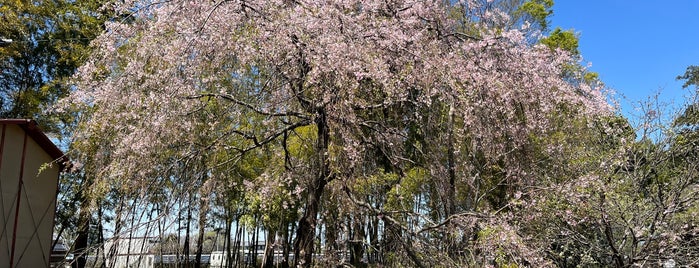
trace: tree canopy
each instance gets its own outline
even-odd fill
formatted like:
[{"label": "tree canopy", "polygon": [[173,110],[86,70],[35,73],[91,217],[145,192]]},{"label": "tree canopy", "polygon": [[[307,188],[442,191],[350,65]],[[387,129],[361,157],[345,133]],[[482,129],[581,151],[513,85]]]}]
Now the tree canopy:
[{"label": "tree canopy", "polygon": [[[421,221],[408,225],[399,219],[409,215],[383,216],[384,224],[418,238],[424,232],[473,213],[495,213],[510,205],[507,201],[524,187],[538,184],[535,169],[536,154],[525,148],[533,146],[531,137],[549,133],[557,112],[568,111],[570,115],[595,116],[610,113],[601,90],[579,81],[583,75],[563,75],[564,67],[577,62],[575,55],[528,42],[524,28],[497,28],[508,23],[509,15],[483,2],[469,1],[450,4],[426,1],[384,1],[290,2],[280,1],[204,2],[175,1],[154,5],[139,2],[126,4],[118,10],[131,12],[132,21],[108,23],[106,33],[96,39],[97,51],[78,73],[79,82],[69,101],[90,111],[88,120],[81,123],[78,142],[96,137],[112,141],[109,153],[89,151],[102,182],[127,181],[129,185],[148,185],[163,177],[156,174],[197,156],[224,153],[228,156],[213,163],[237,162],[254,152],[280,146],[272,157],[281,157],[287,165],[280,173],[272,166],[263,167],[254,184],[264,184],[278,176],[299,187],[303,206],[294,245],[297,264],[310,264],[319,210],[326,191],[333,191],[365,213],[383,215],[388,208],[360,200],[353,185],[373,176],[398,176],[385,182],[389,190],[409,182],[411,170],[424,169],[421,181],[439,188],[431,202],[455,201]],[[310,126],[311,157],[293,160],[288,138]],[[522,8],[539,21],[543,15],[526,3]],[[416,265],[423,265],[424,259],[407,252]],[[214,105],[219,112],[215,117],[209,112]],[[297,160],[303,168],[289,164]],[[474,195],[486,194],[486,200]]]},{"label": "tree canopy", "polygon": [[0,37],[13,41],[0,49],[0,79],[3,83],[0,93],[0,118],[34,118],[48,131],[59,131],[61,122],[71,119],[47,115],[46,111],[62,97],[66,96],[70,90],[67,80],[88,57],[90,41],[101,33],[103,29],[102,24],[107,14],[98,10],[104,1],[64,1],[59,0],[38,2],[16,1],[5,1],[0,6],[1,21],[0,26]]},{"label": "tree canopy", "polygon": [[[580,64],[577,35],[572,31],[548,30],[553,1],[284,1],[175,1],[124,1],[108,6],[121,19],[106,22],[105,31],[92,42],[92,53],[74,76],[74,89],[59,107],[82,115],[74,136],[72,153],[90,184],[86,194],[113,208],[115,237],[128,229],[123,223],[142,220],[166,234],[158,250],[176,250],[174,232],[186,232],[182,248],[186,255],[195,244],[200,258],[213,221],[221,221],[228,237],[235,231],[236,243],[246,239],[257,241],[260,227],[266,232],[263,265],[271,267],[276,245],[281,247],[284,264],[301,266],[350,264],[428,267],[439,266],[623,266],[661,263],[670,258],[680,261],[693,248],[678,246],[696,229],[687,222],[695,213],[695,163],[687,160],[693,145],[670,133],[655,141],[635,136],[634,128],[607,104],[604,85]],[[197,226],[197,242],[188,241]]]}]

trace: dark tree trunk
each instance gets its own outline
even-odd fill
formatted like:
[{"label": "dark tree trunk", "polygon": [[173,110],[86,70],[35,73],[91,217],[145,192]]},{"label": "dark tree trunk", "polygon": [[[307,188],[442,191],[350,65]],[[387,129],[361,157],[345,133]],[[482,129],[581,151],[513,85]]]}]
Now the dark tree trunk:
[{"label": "dark tree trunk", "polygon": [[252,264],[253,268],[258,266],[257,261],[258,250],[259,232],[259,219],[256,218],[255,222],[255,226],[253,238],[251,245],[252,245],[251,250],[251,256]]},{"label": "dark tree trunk", "polygon": [[224,246],[225,256],[223,264],[222,262],[222,267],[230,267],[231,259],[231,239],[230,239],[232,231],[232,217],[230,214],[230,210],[227,209],[226,225],[225,230],[225,237]]},{"label": "dark tree trunk", "polygon": [[364,265],[361,261],[364,254],[364,240],[366,236],[363,223],[364,223],[362,215],[355,214],[353,218],[352,233],[350,246],[351,253],[350,262],[353,266],[358,267],[363,267]]},{"label": "dark tree trunk", "polygon": [[232,258],[230,267],[236,266],[237,268],[241,262],[241,258],[242,256],[243,258],[243,263],[244,261],[244,254],[241,256],[241,243],[243,243],[244,237],[242,234],[244,232],[243,225],[241,225],[239,221],[241,217],[236,217],[236,234],[234,242],[233,252],[235,253]]},{"label": "dark tree trunk", "polygon": [[308,186],[305,211],[299,222],[294,245],[294,253],[295,257],[294,262],[296,267],[311,267],[314,249],[315,231],[321,198],[325,187],[330,180],[330,173],[328,156],[329,136],[329,127],[327,123],[326,113],[324,108],[317,108],[315,122],[317,129],[316,154],[316,161],[318,172],[316,176]]},{"label": "dark tree trunk", "polygon": [[190,192],[188,199],[187,212],[186,226],[183,252],[184,258],[184,266],[186,267],[190,267],[189,257],[190,251],[190,246],[189,248],[190,240],[190,231],[191,233],[190,225],[192,218],[192,196]]},{"label": "dark tree trunk", "polygon": [[326,207],[325,210],[326,211],[323,215],[324,230],[325,236],[325,244],[323,248],[325,253],[324,257],[328,260],[332,260],[332,262],[337,262],[338,257],[341,257],[336,254],[338,250],[337,240],[339,231],[337,227],[339,225],[338,218],[338,208],[334,206],[332,207]]},{"label": "dark tree trunk", "polygon": [[206,220],[206,215],[208,210],[208,206],[202,197],[200,204],[199,223],[198,221],[199,228],[199,232],[197,240],[197,248],[196,255],[195,268],[201,268],[201,259],[203,248]]},{"label": "dark tree trunk", "polygon": [[282,259],[279,266],[282,268],[288,268],[289,266],[290,247],[291,243],[290,236],[290,228],[292,224],[288,222],[284,221],[286,222],[282,223],[281,230],[282,239],[281,239],[283,244],[282,247]]},{"label": "dark tree trunk", "polygon": [[88,205],[85,198],[82,200],[79,215],[77,236],[75,240],[73,248],[74,248],[73,252],[77,259],[70,265],[74,268],[84,268],[86,264],[87,254],[88,239],[89,233],[90,215]]},{"label": "dark tree trunk", "polygon": [[[102,245],[103,245],[105,241],[104,236],[103,215],[102,206],[98,206],[97,210],[98,210],[97,220],[98,224],[98,239],[97,244]],[[104,250],[103,247],[98,247],[97,250],[96,254],[97,258],[102,258],[101,262],[102,264],[106,263],[106,253],[102,251]],[[97,260],[96,258],[96,263],[101,263]]]},{"label": "dark tree trunk", "polygon": [[369,263],[373,264],[374,263],[381,263],[382,256],[381,245],[379,238],[379,227],[378,229],[379,222],[378,217],[371,217],[369,223],[369,240],[371,250],[369,256]]},{"label": "dark tree trunk", "polygon": [[275,244],[276,232],[270,228],[269,227],[266,231],[267,237],[266,235],[266,240],[265,244],[266,244],[262,265],[266,268],[270,268],[274,267],[274,260]]},{"label": "dark tree trunk", "polygon": [[87,188],[91,186],[92,180],[86,176],[83,176],[83,182],[80,187],[84,190],[79,192],[80,211],[79,213],[77,235],[73,245],[73,252],[76,258],[70,267],[77,268],[85,268],[87,257],[87,252],[89,233],[89,228],[91,217],[89,209],[89,198],[87,195]]},{"label": "dark tree trunk", "polygon": [[[448,186],[447,184],[445,211],[444,219],[446,220],[452,215],[456,213],[456,188],[455,186],[456,178],[455,142],[454,137],[454,116],[451,110],[449,112],[449,122],[447,154],[448,170]],[[456,256],[457,249],[452,237],[447,237],[446,246],[446,250],[448,255],[453,258]]]},{"label": "dark tree trunk", "polygon": [[313,185],[312,190],[307,199],[306,206],[303,217],[300,219],[294,244],[295,266],[310,267],[312,262],[312,257],[314,249],[315,231],[317,220],[317,216],[319,209],[319,203],[326,181],[316,181]]}]

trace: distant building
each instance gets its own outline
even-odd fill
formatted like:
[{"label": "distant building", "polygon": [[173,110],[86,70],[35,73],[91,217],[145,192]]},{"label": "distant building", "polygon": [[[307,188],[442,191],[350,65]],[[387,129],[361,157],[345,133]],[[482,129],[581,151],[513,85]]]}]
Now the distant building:
[{"label": "distant building", "polygon": [[59,174],[62,168],[62,163],[55,161],[62,158],[63,154],[38,127],[35,121],[23,119],[0,119],[0,213],[0,268],[43,267],[49,267],[51,250],[58,181]]},{"label": "distant building", "polygon": [[216,268],[227,267],[227,264],[231,261],[227,259],[227,253],[223,251],[213,251],[210,255],[210,267],[212,268]]},{"label": "distant building", "polygon": [[61,267],[65,267],[68,262],[70,257],[69,252],[70,248],[67,246],[61,241],[59,241],[53,248],[50,257],[50,266],[48,266],[52,268]]},{"label": "distant building", "polygon": [[[196,254],[191,254],[187,256],[183,255],[169,254],[160,255],[156,254],[153,254],[155,261],[155,267],[160,268],[165,268],[174,267],[172,268],[181,267],[188,267],[184,264],[189,263],[189,267],[193,267],[196,261]],[[200,267],[205,268],[214,267],[210,266],[211,256],[210,254],[201,254],[201,258]]]},{"label": "distant building", "polygon": [[[132,268],[136,267],[143,268],[153,268],[155,264],[155,255],[149,252],[153,246],[158,243],[158,237],[123,237],[125,238],[112,239],[108,241],[103,245],[106,256],[106,267],[121,268]],[[100,264],[95,267],[101,266]]]}]

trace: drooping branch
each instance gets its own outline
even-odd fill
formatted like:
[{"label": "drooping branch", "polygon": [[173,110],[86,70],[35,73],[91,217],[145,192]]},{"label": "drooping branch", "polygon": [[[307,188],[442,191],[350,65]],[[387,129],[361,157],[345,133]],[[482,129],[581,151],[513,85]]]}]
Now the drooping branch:
[{"label": "drooping branch", "polygon": [[264,111],[246,102],[240,100],[229,94],[215,93],[204,93],[185,97],[188,99],[198,99],[207,97],[211,97],[223,99],[244,107],[251,110],[256,113],[264,116],[273,117],[287,117],[292,116],[297,117],[303,119],[307,119],[311,118],[307,115],[302,113],[291,111],[287,112],[283,112],[277,113]]},{"label": "drooping branch", "polygon": [[[389,215],[390,213],[374,207],[367,203],[357,199],[348,186],[344,185],[342,188],[346,195],[354,204],[369,210],[375,215],[379,216],[381,220],[399,228],[412,236],[416,236],[422,233],[434,230],[441,228],[454,221],[461,218],[467,217],[483,219],[491,218],[492,216],[486,214],[475,212],[464,212],[452,215],[441,222],[424,227],[419,230],[415,231],[408,227],[402,224],[397,220]],[[430,221],[429,219],[423,218],[423,220]]]}]

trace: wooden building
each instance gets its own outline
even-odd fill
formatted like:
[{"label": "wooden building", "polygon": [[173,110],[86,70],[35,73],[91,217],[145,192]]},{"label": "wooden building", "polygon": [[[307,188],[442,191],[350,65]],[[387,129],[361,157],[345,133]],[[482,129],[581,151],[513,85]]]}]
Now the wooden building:
[{"label": "wooden building", "polygon": [[49,260],[52,243],[52,238],[59,174],[63,166],[62,162],[63,154],[38,127],[35,121],[23,119],[0,119],[0,213],[0,268],[43,267],[49,267]]}]

